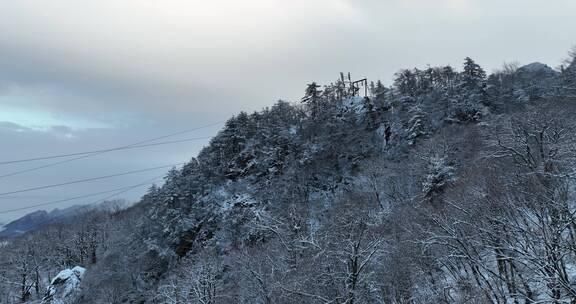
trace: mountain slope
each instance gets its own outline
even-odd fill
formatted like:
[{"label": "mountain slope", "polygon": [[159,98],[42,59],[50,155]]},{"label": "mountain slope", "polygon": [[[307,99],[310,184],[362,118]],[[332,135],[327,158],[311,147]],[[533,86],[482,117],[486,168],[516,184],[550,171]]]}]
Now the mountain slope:
[{"label": "mountain slope", "polygon": [[[392,88],[374,82],[367,98],[359,97],[344,74],[335,82],[321,88],[314,83],[307,86],[302,104],[282,102],[254,114],[241,113],[230,119],[204,150],[184,166],[169,172],[162,187],[152,187],[137,205],[117,213],[88,215],[68,229],[50,225],[9,245],[0,262],[38,261],[35,248],[46,248],[42,257],[50,262],[41,266],[50,270],[79,265],[87,268],[79,303],[503,303],[568,302],[576,299],[574,268],[576,264],[574,217],[573,169],[576,159],[575,122],[576,104],[565,79],[570,76],[537,63],[488,75],[468,57],[461,72],[448,67],[403,70],[396,74]],[[6,266],[8,277],[23,278],[17,268]],[[25,286],[34,286],[33,277],[25,276]],[[42,240],[58,238],[62,241],[49,243]],[[19,298],[34,298],[32,291]]]},{"label": "mountain slope", "polygon": [[[490,220],[509,215],[508,220],[521,218],[521,214],[507,215],[496,210],[506,205],[491,200],[532,182],[529,177],[508,190],[497,191],[489,186],[501,176],[513,181],[515,174],[529,174],[525,169],[538,171],[543,160],[534,159],[533,169],[516,163],[516,157],[506,152],[522,146],[517,128],[542,132],[547,137],[562,129],[541,125],[548,122],[568,128],[574,106],[555,96],[560,74],[540,64],[531,64],[506,74],[487,77],[473,61],[467,60],[463,72],[457,73],[445,68],[399,72],[393,89],[374,85],[372,98],[365,99],[349,96],[343,79],[319,91],[315,83],[308,86],[304,106],[280,103],[259,113],[235,116],[200,154],[181,170],[170,172],[163,188],[154,188],[141,200],[147,209],[137,238],[144,241],[129,249],[140,256],[134,262],[161,260],[165,263],[148,262],[144,272],[160,279],[152,293],[135,291],[126,295],[132,299],[160,298],[164,301],[197,301],[224,297],[221,302],[320,303],[333,301],[371,303],[386,301],[426,303],[456,303],[473,299],[480,302],[508,299],[546,299],[547,289],[527,282],[541,278],[539,273],[524,268],[502,283],[506,268],[519,266],[531,253],[524,252],[512,263],[490,271],[493,261],[512,248],[504,246],[495,253],[489,250],[494,234],[479,235],[469,230],[500,231]],[[207,280],[216,288],[207,294],[190,294]],[[532,143],[530,138],[528,150],[538,148],[543,142]],[[495,133],[507,137],[509,141],[498,143]],[[90,283],[94,290],[103,287],[96,279]],[[521,234],[498,241],[514,242]],[[487,213],[482,204],[496,204]],[[85,295],[94,301],[102,294]],[[112,271],[105,265],[96,272]],[[465,227],[469,220],[479,223]],[[464,235],[461,241],[452,233]],[[466,189],[481,189],[478,194]],[[526,124],[517,124],[518,119],[525,120]]]}]

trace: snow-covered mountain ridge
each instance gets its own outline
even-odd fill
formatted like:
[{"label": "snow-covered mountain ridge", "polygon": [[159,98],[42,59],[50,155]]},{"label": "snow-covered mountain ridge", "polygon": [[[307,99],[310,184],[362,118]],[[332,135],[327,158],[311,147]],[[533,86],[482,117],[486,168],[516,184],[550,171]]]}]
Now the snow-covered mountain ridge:
[{"label": "snow-covered mountain ridge", "polygon": [[[357,96],[364,91],[353,87],[351,77],[342,76],[333,83],[323,86],[312,83],[307,86],[301,103],[279,102],[259,112],[234,115],[204,149],[185,166],[169,171],[162,187],[152,187],[136,206],[115,213],[97,212],[81,217],[65,228],[54,224],[16,239],[2,251],[0,261],[6,277],[17,278],[28,291],[0,285],[0,296],[9,303],[41,298],[46,289],[33,274],[37,270],[41,277],[78,265],[87,268],[77,303],[505,303],[568,302],[576,299],[573,287],[576,254],[573,250],[574,193],[571,178],[576,159],[573,116],[576,112],[571,76],[538,63],[488,74],[468,57],[461,72],[447,66],[399,71],[391,88],[377,82],[371,84],[368,96]],[[35,265],[24,271],[10,265]]]}]

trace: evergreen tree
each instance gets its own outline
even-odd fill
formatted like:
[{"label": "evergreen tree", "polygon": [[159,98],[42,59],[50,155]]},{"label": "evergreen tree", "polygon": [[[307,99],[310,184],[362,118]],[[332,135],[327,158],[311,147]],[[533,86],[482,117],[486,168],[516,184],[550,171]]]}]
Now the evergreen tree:
[{"label": "evergreen tree", "polygon": [[418,94],[422,94],[421,95],[429,93],[433,88],[433,77],[434,79],[433,73],[433,69],[430,67],[426,68],[428,69],[422,71],[417,69],[413,70],[417,77],[418,93]]},{"label": "evergreen tree", "polygon": [[410,96],[415,96],[417,89],[417,79],[415,74],[411,70],[405,69],[395,74],[396,77],[394,81],[394,86],[396,87],[400,94]]},{"label": "evergreen tree", "polygon": [[486,80],[486,72],[475,62],[469,57],[465,57],[463,72],[459,73],[457,90],[452,95],[448,121],[458,123],[466,123],[479,121],[485,111],[485,106],[488,102],[485,80]]},{"label": "evergreen tree", "polygon": [[453,182],[455,179],[455,169],[453,165],[449,162],[445,156],[439,156],[435,155],[427,158],[428,164],[428,172],[422,185],[423,187],[422,191],[425,197],[426,198],[433,202],[437,196],[443,192],[450,182]]},{"label": "evergreen tree", "polygon": [[383,113],[390,109],[389,89],[384,86],[379,79],[373,86],[371,91],[373,98],[374,107],[375,111],[379,113]]},{"label": "evergreen tree", "polygon": [[371,86],[371,91],[372,95],[376,98],[380,98],[382,96],[387,93],[388,89],[384,86],[380,80],[378,80],[375,85],[372,81]]},{"label": "evergreen tree", "polygon": [[414,145],[417,139],[427,134],[426,129],[424,124],[425,116],[420,107],[416,106],[415,108],[411,109],[412,115],[408,122],[408,129],[406,130],[407,134],[408,144],[410,145]]},{"label": "evergreen tree", "polygon": [[305,92],[305,96],[302,98],[302,102],[306,104],[309,107],[311,114],[312,117],[316,117],[318,113],[320,105],[322,91],[318,89],[320,87],[316,82],[312,82],[312,83],[307,85]]},{"label": "evergreen tree", "polygon": [[464,62],[464,66],[463,71],[461,74],[462,81],[462,85],[467,89],[474,89],[481,88],[486,77],[486,72],[475,62],[470,57],[466,57]]}]

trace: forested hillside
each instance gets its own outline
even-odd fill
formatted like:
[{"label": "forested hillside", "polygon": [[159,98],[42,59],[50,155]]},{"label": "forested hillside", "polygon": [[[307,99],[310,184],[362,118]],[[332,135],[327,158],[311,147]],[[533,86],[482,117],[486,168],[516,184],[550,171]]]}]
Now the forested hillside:
[{"label": "forested hillside", "polygon": [[400,70],[389,88],[378,81],[369,85],[368,97],[354,89],[345,75],[329,85],[308,84],[300,103],[279,102],[257,113],[241,113],[229,119],[225,126],[196,157],[182,167],[170,171],[161,187],[152,187],[136,206],[117,212],[96,210],[64,224],[53,224],[0,245],[0,303],[16,303],[42,300],[49,282],[60,270],[81,266],[87,269],[77,292],[68,301],[83,303],[341,303],[576,303],[576,119],[576,60],[573,54],[564,66],[556,70],[538,62],[519,67],[510,64],[489,75],[469,57],[460,70],[447,66]]}]

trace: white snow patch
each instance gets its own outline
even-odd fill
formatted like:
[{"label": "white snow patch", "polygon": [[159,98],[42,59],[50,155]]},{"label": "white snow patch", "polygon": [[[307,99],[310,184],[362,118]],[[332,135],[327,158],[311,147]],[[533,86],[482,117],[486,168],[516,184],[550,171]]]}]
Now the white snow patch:
[{"label": "white snow patch", "polygon": [[364,98],[359,96],[356,96],[346,99],[343,103],[344,108],[352,111],[356,113],[365,113],[364,100]]},{"label": "white snow patch", "polygon": [[227,212],[236,206],[252,206],[256,204],[256,202],[252,196],[247,193],[233,194],[228,190],[224,187],[222,187],[215,191],[214,198],[220,202],[219,207],[220,205],[220,212]]},{"label": "white snow patch", "polygon": [[85,273],[86,269],[79,266],[77,266],[71,269],[67,269],[63,270],[52,280],[44,298],[43,297],[42,303],[47,304],[63,304],[71,302],[78,292],[80,287],[79,286]]}]

